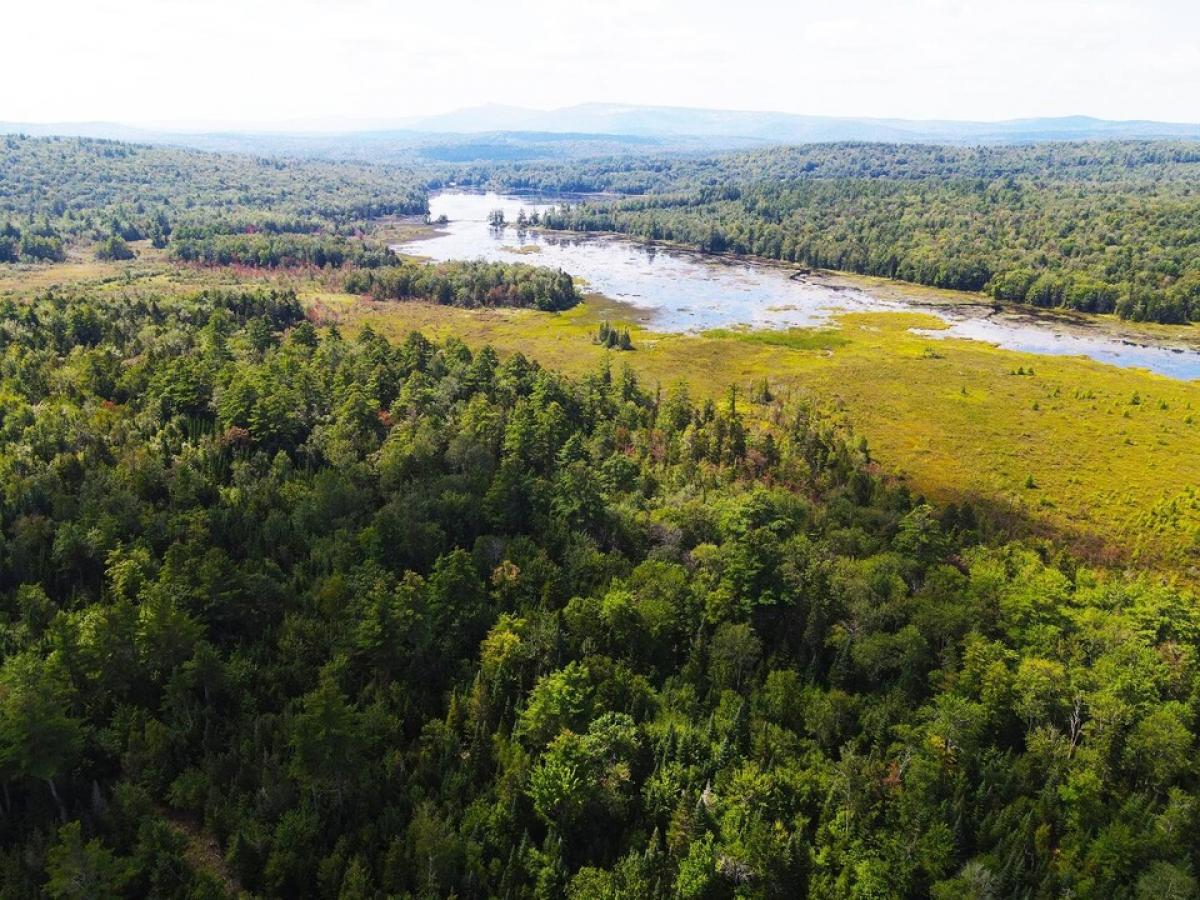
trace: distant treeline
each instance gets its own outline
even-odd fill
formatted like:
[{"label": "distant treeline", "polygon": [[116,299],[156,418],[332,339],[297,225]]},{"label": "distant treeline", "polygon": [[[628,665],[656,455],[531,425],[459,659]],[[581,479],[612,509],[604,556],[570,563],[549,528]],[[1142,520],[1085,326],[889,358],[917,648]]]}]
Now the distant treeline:
[{"label": "distant treeline", "polygon": [[997,299],[1121,315],[1131,319],[1178,322],[1200,319],[1200,194],[1194,189],[1200,174],[1200,144],[1169,142],[1113,142],[981,148],[861,144],[820,145],[759,151],[705,159],[614,159],[582,164],[474,168],[460,173],[460,183],[545,191],[608,191],[639,194],[615,201],[596,200],[544,214],[543,226],[572,230],[621,232],[647,239],[681,243],[706,251],[746,254],[960,290],[985,291]]},{"label": "distant treeline", "polygon": [[1093,185],[1165,182],[1187,184],[1200,166],[1200,143],[1179,141],[1117,141],[970,147],[852,142],[776,147],[711,156],[669,155],[613,156],[581,160],[498,163],[481,162],[451,170],[431,185],[439,188],[452,179],[458,186],[533,191],[545,194],[602,192],[623,194],[668,193],[685,186],[695,187],[775,181],[859,179],[901,181],[924,181],[969,178],[987,182],[1010,177]]},{"label": "distant treeline", "polygon": [[171,243],[171,255],[178,260],[213,265],[244,265],[265,268],[308,266],[340,268],[348,265],[371,267],[394,264],[398,257],[387,247],[372,246],[360,241],[337,236],[302,234],[245,233],[237,234],[216,233],[190,238],[174,238]]},{"label": "distant treeline", "polygon": [[570,308],[580,300],[570,275],[565,271],[529,265],[478,261],[455,261],[433,264],[404,259],[389,248],[335,235],[271,233],[200,233],[192,230],[197,236],[180,239],[178,233],[171,239],[171,254],[177,260],[208,265],[241,265],[262,268],[313,267],[350,270],[343,283],[347,292],[394,300],[424,299],[442,304],[467,307],[508,306],[554,311]]},{"label": "distant treeline", "polygon": [[346,275],[345,288],[349,293],[368,294],[379,299],[426,299],[442,304],[468,307],[491,306],[509,306],[552,311],[565,310],[579,302],[579,295],[569,274],[564,271],[530,265],[477,261],[454,261],[433,265],[398,259],[397,264],[375,269],[357,269]]},{"label": "distant treeline", "polygon": [[35,138],[12,135],[0,137],[0,221],[47,222],[64,241],[101,241],[114,234],[127,241],[149,238],[162,247],[171,231],[186,226],[206,230],[223,221],[234,231],[245,231],[247,224],[258,230],[288,232],[336,231],[348,234],[380,216],[418,214],[428,211],[424,186],[413,169],[348,162],[268,159],[82,138]]},{"label": "distant treeline", "polygon": [[47,223],[20,228],[9,221],[0,227],[0,263],[54,261],[63,261],[66,257],[62,237]]},{"label": "distant treeline", "polygon": [[329,230],[327,224],[319,218],[270,214],[254,210],[246,210],[237,215],[203,222],[185,221],[174,228],[171,236],[177,240],[192,240],[203,239],[220,234],[313,234]]}]

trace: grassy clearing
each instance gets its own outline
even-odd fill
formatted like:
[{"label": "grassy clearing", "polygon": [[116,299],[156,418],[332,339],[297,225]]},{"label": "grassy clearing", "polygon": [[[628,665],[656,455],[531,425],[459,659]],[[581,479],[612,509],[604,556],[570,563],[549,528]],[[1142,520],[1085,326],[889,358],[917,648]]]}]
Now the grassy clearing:
[{"label": "grassy clearing", "polygon": [[206,288],[234,287],[257,284],[293,289],[300,297],[338,297],[357,300],[339,292],[343,276],[340,272],[314,272],[307,270],[254,270],[243,267],[208,267],[181,265],[169,259],[166,251],[153,249],[147,241],[132,243],[139,255],[131,261],[101,261],[88,254],[77,254],[62,264],[0,265],[0,298],[22,299],[47,290],[108,292],[132,296],[186,293]]},{"label": "grassy clearing", "polygon": [[935,306],[960,306],[964,304],[1002,306],[1007,312],[1088,331],[1097,332],[1136,342],[1164,341],[1176,346],[1200,348],[1200,328],[1196,324],[1172,325],[1124,320],[1113,314],[1086,313],[1065,309],[1046,309],[1018,303],[998,303],[983,293],[970,293],[917,285],[879,277],[827,272],[820,276],[827,282],[866,289],[878,297],[911,303],[915,302]]},{"label": "grassy clearing", "polygon": [[[807,396],[840,415],[868,441],[880,463],[920,491],[940,501],[972,500],[1039,532],[1053,534],[1097,562],[1166,565],[1192,579],[1200,575],[1200,383],[1181,382],[1143,371],[1120,369],[1081,359],[1015,353],[972,341],[934,340],[910,333],[909,328],[938,328],[941,321],[919,313],[875,313],[841,315],[835,329],[765,332],[722,330],[699,336],[660,335],[631,326],[636,351],[618,355],[651,384],[686,379],[698,395],[721,395],[729,385],[769,379],[777,396]],[[366,323],[393,338],[415,328],[437,337],[454,335],[474,344],[489,342],[502,352],[520,351],[550,367],[578,373],[598,365],[606,351],[590,342],[597,317],[590,304],[556,315],[507,310],[460,310],[425,304],[357,304],[344,319],[351,330]]]},{"label": "grassy clearing", "polygon": [[380,218],[373,222],[370,230],[372,239],[380,243],[391,244],[420,240],[434,237],[442,233],[437,225],[425,222],[422,217],[412,216]]},{"label": "grassy clearing", "polygon": [[[1192,580],[1200,580],[1200,382],[1183,382],[1141,371],[1114,368],[1083,359],[1022,354],[971,341],[935,340],[910,333],[908,328],[942,328],[941,320],[913,312],[841,315],[834,328],[783,331],[715,330],[699,336],[657,334],[629,324],[636,351],[615,354],[614,364],[629,363],[648,384],[688,380],[695,396],[720,396],[732,382],[744,386],[768,378],[777,397],[806,396],[838,415],[867,440],[880,464],[932,498],[946,502],[971,499],[1036,530],[1055,535],[1095,561],[1167,566]],[[304,302],[351,333],[366,323],[392,338],[418,328],[432,337],[458,336],[472,345],[491,343],[502,352],[520,351],[549,367],[576,373],[598,366],[607,351],[592,342],[602,318],[624,326],[620,308],[604,298],[591,298],[571,311],[555,314],[505,309],[466,310],[421,303],[374,303],[340,292],[337,276],[178,268],[151,251],[132,262],[109,264],[81,258],[56,266],[0,267],[0,296],[20,296],[55,286],[119,292],[134,296],[258,282],[294,288]]]},{"label": "grassy clearing", "polygon": [[735,339],[752,343],[795,350],[816,350],[831,351],[849,343],[849,339],[835,329],[795,329],[784,331],[758,331],[738,329],[713,329],[705,332],[705,337],[712,339]]}]

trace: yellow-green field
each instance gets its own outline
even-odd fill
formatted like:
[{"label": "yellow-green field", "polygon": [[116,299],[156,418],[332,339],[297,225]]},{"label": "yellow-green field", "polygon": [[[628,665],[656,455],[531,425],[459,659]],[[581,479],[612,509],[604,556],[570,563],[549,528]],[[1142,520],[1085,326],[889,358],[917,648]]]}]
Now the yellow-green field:
[{"label": "yellow-green field", "polygon": [[[931,339],[910,333],[910,327],[939,328],[940,320],[916,313],[843,314],[830,329],[783,332],[714,331],[702,336],[654,334],[632,326],[635,351],[612,356],[631,365],[646,384],[689,381],[694,396],[723,394],[731,382],[744,387],[767,377],[777,397],[804,396],[837,415],[867,439],[879,464],[928,497],[945,502],[969,499],[1038,533],[1053,534],[1095,562],[1160,566],[1191,581],[1200,580],[1200,382],[1183,382],[1141,371],[1120,369],[1081,359],[1021,354],[970,341]],[[132,265],[78,261],[54,267],[0,269],[0,297],[64,284],[134,294],[261,280],[294,287],[305,301],[352,332],[366,324],[393,338],[417,328],[432,337],[458,336],[473,346],[491,342],[501,353],[519,351],[551,368],[574,374],[597,367],[606,351],[591,341],[601,315],[592,302],[560,315],[511,310],[465,310],[420,303],[372,303],[338,292],[336,283],[307,275],[262,275],[176,268],[149,252]]]},{"label": "yellow-green field", "polygon": [[[776,395],[806,396],[841,416],[867,440],[883,466],[931,498],[947,502],[968,499],[1041,532],[1065,538],[1073,548],[1098,562],[1160,565],[1194,579],[1200,555],[1200,385],[1077,359],[1014,353],[973,341],[933,340],[910,333],[908,328],[940,328],[940,320],[917,313],[844,314],[832,329],[779,332],[711,332],[703,336],[659,335],[633,328],[635,352],[614,355],[651,384],[687,379],[696,395],[719,395],[733,382],[742,386],[768,377]],[[606,351],[591,342],[599,316],[588,304],[559,315],[507,310],[461,310],[425,304],[361,304],[346,304],[344,321],[351,330],[366,323],[393,338],[415,328],[437,337],[456,335],[471,344],[491,343],[502,352],[520,351],[551,368],[577,373],[596,367]]]}]

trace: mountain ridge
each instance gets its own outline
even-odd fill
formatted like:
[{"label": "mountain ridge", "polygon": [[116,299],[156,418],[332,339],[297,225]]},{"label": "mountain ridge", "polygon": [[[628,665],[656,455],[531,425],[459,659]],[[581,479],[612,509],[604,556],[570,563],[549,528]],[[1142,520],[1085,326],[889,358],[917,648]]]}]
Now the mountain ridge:
[{"label": "mountain ridge", "polygon": [[546,148],[571,135],[581,145],[576,156],[641,150],[711,152],[775,145],[844,142],[939,144],[1007,144],[1061,141],[1175,139],[1200,140],[1200,123],[1159,122],[1150,120],[1111,120],[1079,115],[988,121],[821,116],[768,111],[731,110],[591,102],[547,111],[497,104],[469,107],[431,116],[360,119],[294,120],[274,126],[210,127],[206,130],[158,127],[103,121],[40,123],[0,122],[0,133],[100,138],[205,150],[281,155],[392,159],[423,156],[432,147],[432,159],[448,152],[469,158],[472,144],[518,143]]},{"label": "mountain ridge", "polygon": [[1200,123],[1159,122],[1151,120],[1113,120],[1084,115],[1028,117],[998,121],[809,115],[774,111],[735,110],[590,102],[546,111],[490,104],[407,121],[408,129],[436,132],[527,131],[623,134],[650,136],[701,136],[750,138],[772,143],[823,140],[865,140],[933,142],[940,139],[993,141],[1035,139],[1077,139],[1119,137],[1200,137]]}]

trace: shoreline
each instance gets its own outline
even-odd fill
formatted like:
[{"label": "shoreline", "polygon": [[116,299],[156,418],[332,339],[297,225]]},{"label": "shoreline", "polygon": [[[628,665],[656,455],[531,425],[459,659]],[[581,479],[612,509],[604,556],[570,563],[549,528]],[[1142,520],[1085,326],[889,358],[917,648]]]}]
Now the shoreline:
[{"label": "shoreline", "polygon": [[[1048,308],[996,300],[984,294],[937,287],[890,278],[811,266],[753,255],[707,251],[674,241],[643,238],[617,231],[582,231],[535,226],[525,230],[549,236],[560,235],[583,239],[616,240],[725,265],[747,265],[789,272],[794,280],[815,279],[830,287],[855,288],[872,292],[881,298],[938,309],[991,310],[984,318],[1000,314],[1042,326],[1059,326],[1078,336],[1107,336],[1136,347],[1162,349],[1173,352],[1200,352],[1200,329],[1193,324],[1177,325],[1123,320],[1110,313],[1089,313],[1060,308]],[[569,193],[553,196],[535,191],[449,186],[434,190],[429,194],[454,193],[481,196],[490,194],[542,204],[598,199],[618,199],[628,196],[603,192]],[[503,228],[516,227],[509,223]]]},{"label": "shoreline", "polygon": [[527,229],[546,235],[567,235],[577,238],[621,241],[725,265],[746,265],[792,273],[791,279],[802,283],[810,278],[834,289],[858,289],[872,293],[881,299],[897,301],[938,310],[988,310],[982,318],[1002,315],[1043,326],[1060,326],[1079,336],[1094,336],[1098,332],[1134,347],[1162,349],[1179,353],[1200,352],[1200,330],[1193,325],[1172,325],[1121,320],[1112,314],[1087,313],[1067,309],[1047,308],[993,299],[982,293],[973,293],[929,286],[902,280],[810,266],[762,257],[725,252],[704,251],[675,242],[637,238],[620,232],[560,230],[539,227]]},{"label": "shoreline", "polygon": [[[986,295],[932,287],[881,277],[805,266],[784,261],[727,252],[715,253],[668,241],[643,239],[613,231],[579,231],[550,229],[539,226],[525,229],[553,242],[555,236],[568,240],[622,243],[725,267],[748,267],[786,273],[791,281],[819,285],[830,290],[860,290],[882,301],[906,305],[913,310],[947,317],[947,323],[994,320],[1019,328],[1039,328],[1061,337],[1112,341],[1136,349],[1177,354],[1200,353],[1200,329],[1188,326],[1125,322],[1110,314],[1095,314],[996,301]],[[654,331],[653,308],[614,299],[585,287],[585,291],[618,306],[644,313],[633,318],[642,326]],[[445,231],[435,225],[426,225],[426,235],[387,244],[398,253],[414,258],[422,258],[405,251],[406,246]],[[453,189],[445,192],[482,196],[490,192],[474,190],[465,191]],[[773,331],[779,328],[747,323],[749,330]],[[503,227],[506,232],[517,228],[511,222]],[[520,194],[508,193],[508,199],[521,199]],[[967,338],[992,343],[985,338]]]}]

